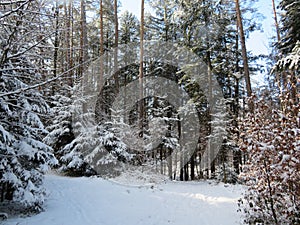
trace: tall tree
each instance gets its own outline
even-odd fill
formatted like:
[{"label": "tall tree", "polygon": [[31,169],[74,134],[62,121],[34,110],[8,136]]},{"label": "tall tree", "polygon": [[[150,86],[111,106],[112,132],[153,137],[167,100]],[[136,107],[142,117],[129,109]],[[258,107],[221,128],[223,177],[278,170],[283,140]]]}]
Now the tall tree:
[{"label": "tall tree", "polygon": [[136,16],[133,14],[127,11],[126,11],[121,15],[120,24],[120,43],[123,44],[127,44],[138,41],[139,30],[139,22]]},{"label": "tall tree", "polygon": [[[244,30],[242,17],[241,13],[239,0],[235,0],[236,8],[236,13],[238,28],[239,28],[240,40],[242,49],[242,53],[244,69],[244,73],[246,85],[247,95],[249,97],[251,97],[252,93],[251,83],[250,76],[249,66],[248,61],[247,51],[246,47],[245,36]],[[250,102],[249,107],[250,111],[253,111],[253,103]]]},{"label": "tall tree", "polygon": [[150,15],[149,18],[149,23],[146,24],[147,29],[148,28],[150,35],[148,34],[150,36],[155,39],[159,39],[165,41],[174,41],[176,38],[176,26],[173,19],[177,8],[178,8],[178,5],[176,5],[175,1],[171,0],[167,0],[161,1],[162,0],[158,0],[154,1],[151,1],[150,4],[151,8],[155,11],[155,15]]},{"label": "tall tree", "polygon": [[[89,93],[88,87],[87,83],[91,81],[89,81],[89,76],[86,75],[85,72],[87,68],[88,52],[88,46],[87,31],[86,10],[86,0],[81,0],[80,3],[80,41],[79,64],[80,64],[78,76],[79,80],[81,80],[83,91],[84,89],[83,94],[86,98]],[[83,104],[83,113],[86,113],[87,111],[88,106],[86,104],[85,99],[82,104]]]},{"label": "tall tree", "polygon": [[114,52],[114,68],[115,75],[114,73],[115,81],[116,93],[118,93],[119,89],[119,81],[117,69],[118,69],[118,48],[119,36],[118,13],[118,0],[114,0],[114,17],[115,31],[115,35]]},{"label": "tall tree", "polygon": [[88,58],[88,51],[87,30],[86,11],[86,2],[85,0],[81,0],[80,3],[80,45],[79,62],[80,64],[78,77],[81,78],[83,77],[83,73],[86,67],[86,65],[85,65]]},{"label": "tall tree", "polygon": [[103,17],[103,2],[104,1],[100,0],[100,11],[99,9],[100,15],[99,14],[100,18],[100,65],[99,84],[101,88],[102,86],[104,81],[103,80],[103,62],[103,57],[102,57],[104,53],[104,38]]},{"label": "tall tree", "polygon": [[279,26],[277,13],[276,8],[275,0],[272,0],[272,6],[274,18],[274,22],[276,30],[277,40],[279,43],[281,39],[280,30]]},{"label": "tall tree", "polygon": [[139,85],[140,83],[139,90],[140,94],[139,99],[140,99],[139,112],[140,127],[141,131],[140,136],[143,137],[144,110],[144,93],[143,86],[144,68],[144,64],[143,60],[144,56],[144,0],[141,0],[141,10],[140,29],[140,56],[139,75]]},{"label": "tall tree", "polygon": [[65,59],[66,63],[65,64],[64,71],[70,70],[66,75],[67,82],[70,87],[73,86],[73,73],[70,69],[73,65],[72,66],[73,50],[72,41],[73,37],[72,26],[72,4],[70,0],[68,4],[66,3],[68,2],[64,1],[64,5],[65,23],[65,27],[66,25],[65,32],[65,38],[64,43],[65,53]]},{"label": "tall tree", "polygon": [[58,58],[59,46],[59,13],[59,4],[57,0],[55,3],[55,14],[54,12],[55,20],[55,31],[54,44],[54,48],[53,65],[54,63],[53,74],[55,78],[57,75]]}]

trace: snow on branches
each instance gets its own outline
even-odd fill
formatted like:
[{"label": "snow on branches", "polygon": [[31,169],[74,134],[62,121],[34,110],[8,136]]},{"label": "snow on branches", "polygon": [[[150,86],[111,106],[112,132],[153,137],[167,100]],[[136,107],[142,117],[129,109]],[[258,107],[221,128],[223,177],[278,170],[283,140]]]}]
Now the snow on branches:
[{"label": "snow on branches", "polygon": [[291,105],[284,113],[279,110],[273,109],[263,101],[257,101],[254,114],[248,114],[245,120],[241,126],[241,134],[240,145],[242,149],[249,157],[247,162],[243,168],[243,172],[240,176],[248,186],[248,190],[240,200],[239,204],[245,213],[245,222],[253,224],[257,222],[275,224],[300,224],[300,144],[299,105]]},{"label": "snow on branches", "polygon": [[[13,1],[11,7],[0,3],[0,15],[2,12],[5,16],[0,17],[0,41],[1,45],[0,52],[0,188],[1,204],[5,204],[9,202],[17,202],[22,204],[25,208],[29,208],[35,210],[40,210],[45,197],[45,191],[42,185],[42,181],[43,175],[50,165],[56,164],[56,160],[54,156],[51,152],[51,148],[42,142],[42,138],[47,132],[44,127],[42,118],[49,112],[49,108],[41,93],[34,89],[29,89],[26,91],[16,91],[26,89],[30,86],[39,83],[42,76],[40,72],[42,70],[36,65],[40,58],[35,48],[38,42],[36,32],[26,32],[29,30],[34,31],[38,29],[33,22],[37,20],[37,14],[30,14],[24,9],[31,10],[36,10],[35,6],[29,1]],[[16,9],[12,9],[14,5]]]}]

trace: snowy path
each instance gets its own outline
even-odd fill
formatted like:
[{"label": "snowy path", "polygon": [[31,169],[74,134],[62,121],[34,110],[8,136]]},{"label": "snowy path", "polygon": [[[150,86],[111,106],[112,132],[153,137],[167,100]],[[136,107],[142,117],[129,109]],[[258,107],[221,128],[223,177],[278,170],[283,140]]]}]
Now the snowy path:
[{"label": "snowy path", "polygon": [[133,187],[122,185],[98,178],[69,178],[52,175],[48,175],[45,180],[45,184],[50,194],[49,198],[45,204],[46,211],[32,217],[26,218],[15,218],[5,221],[4,224],[35,225],[163,225],[167,224],[186,225],[192,225],[196,224],[207,225],[230,225],[239,224],[240,219],[237,211],[237,201],[241,192],[241,186],[232,186],[224,187],[224,184],[213,185],[206,182],[169,182],[152,186]]}]

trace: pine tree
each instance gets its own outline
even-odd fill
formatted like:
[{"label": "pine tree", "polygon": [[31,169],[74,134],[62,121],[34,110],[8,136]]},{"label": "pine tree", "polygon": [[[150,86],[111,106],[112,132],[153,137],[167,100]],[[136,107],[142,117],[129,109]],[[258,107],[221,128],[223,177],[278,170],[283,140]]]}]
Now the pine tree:
[{"label": "pine tree", "polygon": [[[245,34],[244,29],[241,12],[239,0],[235,0],[236,5],[236,9],[237,23],[240,35],[240,39],[242,48],[242,52],[244,69],[244,73],[246,85],[247,95],[249,97],[251,97],[252,93],[252,91],[250,77],[249,65],[247,52],[245,40]],[[250,103],[249,107],[250,111],[253,111],[253,107],[251,102],[248,103]]]},{"label": "pine tree", "polygon": [[281,9],[283,12],[281,15],[281,22],[282,24],[281,29],[282,35],[281,39],[279,43],[279,47],[284,54],[289,53],[290,53],[295,46],[296,44],[300,39],[299,29],[300,29],[299,17],[300,1],[298,0],[295,1],[291,0],[282,0],[279,5]]},{"label": "pine tree", "polygon": [[[299,71],[298,66],[294,66],[297,62],[297,58],[292,60],[290,56],[297,56],[297,46],[299,42],[300,38],[299,33],[300,24],[298,20],[299,17],[300,1],[282,0],[279,5],[283,12],[281,18],[281,39],[278,40],[277,46],[279,49],[280,55],[278,64],[276,73],[281,72],[283,75],[282,81],[281,94],[284,95],[288,94],[290,96],[290,100],[295,102],[299,102],[299,99],[297,97],[297,86],[299,82]],[[286,105],[282,104],[282,107],[286,107]]]},{"label": "pine tree", "polygon": [[120,22],[120,44],[127,44],[135,42],[138,40],[139,26],[139,22],[135,15],[127,11],[126,11],[121,15]]}]

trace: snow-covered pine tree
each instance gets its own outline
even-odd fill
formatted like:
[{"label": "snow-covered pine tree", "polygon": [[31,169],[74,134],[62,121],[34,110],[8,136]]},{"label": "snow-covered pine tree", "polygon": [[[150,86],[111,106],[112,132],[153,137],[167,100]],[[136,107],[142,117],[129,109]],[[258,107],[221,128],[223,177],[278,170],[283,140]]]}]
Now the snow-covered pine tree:
[{"label": "snow-covered pine tree", "polygon": [[[126,144],[116,135],[116,130],[119,124],[108,122],[101,124],[92,124],[94,123],[87,124],[82,121],[77,121],[74,125],[74,131],[76,135],[74,140],[62,148],[58,153],[61,155],[60,160],[62,164],[61,170],[73,175],[93,175],[97,174],[101,176],[116,176],[121,172],[117,166],[119,163],[131,161],[132,154],[128,153]],[[83,117],[88,115],[86,113]]]},{"label": "snow-covered pine tree", "polygon": [[75,106],[74,106],[72,98],[70,97],[72,92],[72,88],[66,85],[62,87],[57,91],[55,95],[50,97],[49,101],[51,102],[51,120],[49,125],[46,129],[49,131],[48,135],[44,139],[45,143],[52,147],[57,158],[59,162],[59,169],[63,172],[68,172],[68,174],[79,175],[87,175],[83,166],[83,160],[80,160],[80,163],[75,166],[68,166],[66,165],[64,148],[74,140],[75,138],[74,132],[72,124],[72,113]]},{"label": "snow-covered pine tree", "polygon": [[[95,121],[95,115],[93,106],[89,103],[89,98],[93,98],[88,93],[82,94],[81,84],[78,84],[73,87],[68,87],[66,91],[56,95],[52,98],[53,110],[53,117],[55,118],[48,127],[49,133],[44,140],[48,144],[53,147],[55,155],[59,161],[59,171],[68,175],[75,176],[81,176],[100,175],[109,176],[117,174],[116,165],[120,162],[130,160],[131,156],[127,151],[126,144],[121,141],[116,134],[119,125],[116,121],[108,120],[99,123]],[[63,94],[68,92],[71,94]]]},{"label": "snow-covered pine tree", "polygon": [[273,69],[273,71],[278,70],[288,70],[293,71],[299,70],[300,56],[300,40],[298,41],[297,41],[295,46],[291,52],[281,59],[279,60],[278,61]]},{"label": "snow-covered pine tree", "polygon": [[240,142],[242,150],[246,152],[249,158],[243,169],[241,176],[248,186],[248,190],[240,201],[241,210],[245,212],[245,222],[252,224],[258,223],[277,224],[300,224],[300,165],[300,142],[299,105],[291,105],[283,112],[275,109],[262,100],[256,102],[255,109],[255,113],[247,115],[241,127],[242,132]]},{"label": "snow-covered pine tree", "polygon": [[37,84],[41,81],[41,69],[38,65],[42,57],[38,47],[43,41],[44,33],[37,24],[39,20],[39,3],[36,1],[22,1],[0,2],[0,41],[1,45],[0,52],[0,200],[1,204],[20,203],[26,208],[32,210],[40,210],[44,201],[45,191],[42,185],[43,175],[50,165],[56,164],[56,160],[54,156],[51,152],[51,148],[41,141],[46,132],[43,123],[43,117],[49,112],[49,108],[42,95],[38,90],[30,87]]},{"label": "snow-covered pine tree", "polygon": [[279,43],[279,47],[283,54],[285,54],[290,53],[295,46],[296,42],[300,40],[299,27],[300,29],[299,15],[300,1],[298,0],[281,0],[279,4],[279,6],[283,13],[281,15],[281,21],[282,25],[281,30],[282,34],[281,39]]}]

